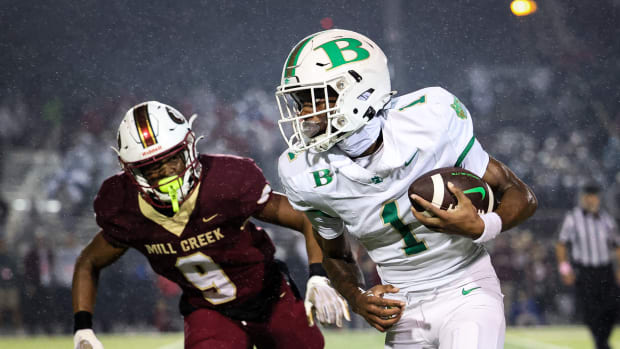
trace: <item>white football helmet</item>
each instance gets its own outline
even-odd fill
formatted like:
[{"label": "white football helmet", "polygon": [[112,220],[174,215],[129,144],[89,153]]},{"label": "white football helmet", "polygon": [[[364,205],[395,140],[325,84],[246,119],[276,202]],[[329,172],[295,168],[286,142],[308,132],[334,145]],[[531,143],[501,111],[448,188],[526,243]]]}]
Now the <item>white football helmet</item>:
[{"label": "white football helmet", "polygon": [[[171,106],[154,101],[148,101],[132,107],[125,115],[120,125],[117,138],[118,144],[118,149],[114,149],[117,153],[123,170],[128,173],[142,194],[143,198],[155,207],[178,209],[178,204],[185,199],[196,185],[200,177],[201,169],[196,148],[197,140],[191,128],[196,115],[192,116],[188,122],[182,114]],[[143,167],[168,158],[179,153],[182,155],[185,165],[185,171],[177,176],[171,177],[169,182],[153,185],[149,184],[142,171]],[[169,192],[171,187],[177,190]],[[172,181],[175,185],[169,186]]]},{"label": "white football helmet", "polygon": [[[276,90],[276,97],[281,116],[279,122],[280,130],[290,149],[295,152],[300,152],[311,148],[319,152],[327,150],[367,123],[380,110],[384,107],[391,97],[391,85],[386,56],[375,43],[363,35],[352,31],[337,29],[332,29],[311,35],[303,39],[293,48],[285,62],[280,83]],[[316,124],[304,125],[304,121],[311,116],[327,114],[327,126],[325,131],[316,135]],[[325,96],[337,98],[334,106],[317,111],[315,98],[325,98]],[[301,110],[304,102],[312,101],[313,113],[301,116]]]}]

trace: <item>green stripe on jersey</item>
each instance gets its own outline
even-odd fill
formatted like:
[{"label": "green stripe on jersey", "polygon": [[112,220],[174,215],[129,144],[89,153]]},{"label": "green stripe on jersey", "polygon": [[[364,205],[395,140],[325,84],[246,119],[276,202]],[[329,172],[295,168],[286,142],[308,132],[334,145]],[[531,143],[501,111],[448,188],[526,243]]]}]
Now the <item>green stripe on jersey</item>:
[{"label": "green stripe on jersey", "polygon": [[456,163],[455,163],[454,167],[460,167],[464,159],[467,155],[468,153],[471,149],[475,141],[475,136],[472,136],[472,137],[463,151],[458,158]]},{"label": "green stripe on jersey", "polygon": [[318,210],[309,210],[305,213],[312,214],[317,214],[315,215],[326,217],[333,218],[335,218],[331,216],[322,211]]}]

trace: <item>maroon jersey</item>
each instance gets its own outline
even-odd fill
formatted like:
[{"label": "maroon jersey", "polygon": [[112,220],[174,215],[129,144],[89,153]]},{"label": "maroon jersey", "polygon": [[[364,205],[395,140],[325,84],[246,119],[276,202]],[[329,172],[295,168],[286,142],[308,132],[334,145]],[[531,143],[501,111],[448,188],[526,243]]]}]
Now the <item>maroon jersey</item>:
[{"label": "maroon jersey", "polygon": [[158,212],[141,197],[127,174],[123,173],[109,178],[104,182],[94,202],[97,223],[103,229],[103,236],[110,244],[135,248],[146,256],[155,272],[180,285],[188,302],[195,307],[226,309],[257,298],[267,286],[265,280],[272,280],[274,245],[264,231],[247,220],[254,214],[261,211],[271,194],[271,189],[262,172],[252,160],[233,156],[215,155],[201,155],[202,175],[199,184],[182,204],[173,217],[168,217]]}]

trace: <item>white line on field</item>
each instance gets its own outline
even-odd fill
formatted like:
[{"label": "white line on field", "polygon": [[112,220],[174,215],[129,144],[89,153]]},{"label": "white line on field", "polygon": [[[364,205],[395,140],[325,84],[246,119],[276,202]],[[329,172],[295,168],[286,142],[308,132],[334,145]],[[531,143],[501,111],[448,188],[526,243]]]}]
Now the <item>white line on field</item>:
[{"label": "white line on field", "polygon": [[156,348],[157,349],[183,349],[184,339],[179,339],[181,340],[178,340],[169,344],[164,345]]},{"label": "white line on field", "polygon": [[544,349],[572,349],[568,347],[555,345],[542,342],[533,339],[513,337],[511,336],[510,338],[506,338],[506,343],[512,345],[527,349],[531,348]]}]

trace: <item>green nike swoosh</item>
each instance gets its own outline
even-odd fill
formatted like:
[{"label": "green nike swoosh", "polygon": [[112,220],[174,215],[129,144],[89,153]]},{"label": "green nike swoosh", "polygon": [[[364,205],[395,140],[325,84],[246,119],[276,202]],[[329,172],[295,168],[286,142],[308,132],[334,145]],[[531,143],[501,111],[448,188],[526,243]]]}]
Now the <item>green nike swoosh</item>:
[{"label": "green nike swoosh", "polygon": [[411,158],[407,161],[406,161],[404,165],[405,167],[409,165],[415,157],[417,154],[419,150],[416,150],[416,151]]},{"label": "green nike swoosh", "polygon": [[482,287],[475,287],[468,290],[465,290],[463,287],[462,291],[462,295],[464,295],[464,296],[469,294],[470,293],[474,290],[481,288]]},{"label": "green nike swoosh", "polygon": [[482,195],[482,199],[484,199],[486,195],[486,190],[482,187],[476,187],[463,191],[464,194],[473,193],[479,193]]}]

